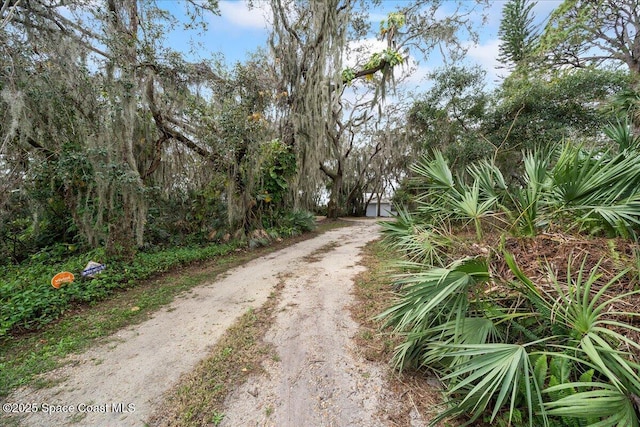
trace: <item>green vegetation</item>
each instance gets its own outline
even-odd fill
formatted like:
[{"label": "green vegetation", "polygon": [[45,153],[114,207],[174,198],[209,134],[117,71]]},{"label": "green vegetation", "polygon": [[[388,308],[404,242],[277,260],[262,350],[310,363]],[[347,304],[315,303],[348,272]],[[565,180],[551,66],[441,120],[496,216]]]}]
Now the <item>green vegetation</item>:
[{"label": "green vegetation", "polygon": [[183,275],[174,273],[158,279],[138,283],[133,287],[112,293],[109,298],[86,305],[75,304],[57,320],[35,332],[6,336],[0,342],[0,396],[4,396],[16,387],[28,384],[38,387],[49,385],[40,381],[33,383],[34,377],[57,367],[68,354],[77,353],[85,349],[98,339],[108,336],[121,328],[146,320],[151,313],[172,301],[175,296],[207,280],[228,268],[247,259],[247,254],[243,254],[216,258],[211,266],[196,274]]},{"label": "green vegetation", "polygon": [[567,227],[581,232],[604,233],[610,236],[636,236],[640,222],[640,177],[640,160],[636,146],[621,151],[589,149],[567,142],[548,149],[527,152],[523,155],[524,171],[510,186],[498,166],[489,160],[475,163],[467,168],[467,178],[454,175],[443,155],[436,151],[433,157],[425,157],[410,169],[415,173],[414,184],[421,192],[416,199],[416,211],[418,216],[425,219],[433,230],[446,230],[452,223],[461,226],[471,225],[479,241],[487,229],[523,235],[535,235],[539,232],[557,227]]},{"label": "green vegetation", "polygon": [[[637,253],[632,250],[640,229],[640,154],[635,146],[620,146],[620,151],[589,149],[567,142],[551,149],[525,153],[523,175],[513,184],[507,184],[498,166],[488,161],[469,166],[465,177],[455,177],[441,153],[424,159],[413,167],[417,192],[414,212],[401,211],[396,223],[383,223],[385,242],[409,258],[399,265],[405,271],[397,276],[398,300],[379,315],[401,340],[393,356],[397,368],[426,368],[436,371],[446,387],[446,403],[433,424],[453,416],[467,416],[469,424],[484,421],[501,425],[558,426],[603,425],[638,426],[635,397],[640,393],[638,327],[638,313],[633,303],[639,292]],[[542,248],[512,251],[548,236],[561,236],[571,243],[541,252]]]},{"label": "green vegetation", "polygon": [[[131,262],[106,262],[106,269],[91,278],[83,278],[80,274],[89,260],[100,261],[105,260],[104,251],[95,250],[85,254],[72,256],[64,259],[59,253],[67,247],[58,247],[32,255],[29,261],[7,269],[5,275],[0,281],[0,338],[10,334],[35,330],[59,318],[62,314],[78,305],[98,302],[112,295],[115,291],[132,287],[140,281],[169,270],[195,262],[215,258],[229,253],[238,247],[238,243],[216,244],[205,247],[177,248],[151,253],[138,253]],[[71,283],[63,284],[58,290],[51,285],[51,279],[57,272],[68,271],[73,273],[76,279]]]},{"label": "green vegetation", "polygon": [[[209,15],[224,12],[216,0],[181,3],[188,18],[183,22],[165,2],[109,1],[94,9],[81,0],[51,2],[0,1],[0,265],[1,395],[53,365],[58,358],[149,313],[201,279],[185,277],[154,284],[157,275],[199,262],[225,263],[244,248],[256,249],[314,228],[314,214],[363,215],[369,201],[385,199],[393,188],[399,214],[396,221],[384,223],[385,245],[399,255],[398,300],[379,308],[380,317],[396,334],[383,345],[399,342],[393,361],[400,368],[434,369],[447,384],[446,403],[439,419],[460,415],[470,422],[503,425],[595,426],[638,425],[638,307],[634,304],[640,273],[640,93],[637,0],[565,0],[537,27],[533,0],[510,0],[504,3],[498,59],[508,74],[489,92],[482,68],[461,66],[483,1],[402,1],[376,29],[370,24],[380,1],[269,1],[272,21],[267,47],[229,67],[217,56],[190,62],[186,53],[174,50],[168,36],[175,30],[205,30]],[[435,50],[443,53],[449,66],[427,74],[430,84],[408,104],[402,90],[386,95]],[[224,416],[220,406],[183,409],[200,422],[219,424]],[[79,276],[89,260],[105,264],[107,269],[91,279]],[[72,271],[77,279],[56,289],[49,284],[54,273]],[[373,35],[384,45],[374,51],[364,46]]]},{"label": "green vegetation", "polygon": [[[35,330],[59,318],[63,313],[81,304],[90,304],[106,299],[116,291],[132,287],[141,281],[178,267],[183,267],[197,261],[203,261],[229,254],[246,243],[238,241],[226,243],[212,243],[206,246],[177,247],[147,253],[137,252],[131,261],[107,258],[104,250],[98,249],[81,254],[71,253],[72,249],[67,245],[57,245],[32,255],[28,261],[7,268],[5,274],[0,280],[0,340],[10,334]],[[285,216],[261,234],[254,233],[248,240],[249,247],[264,246],[281,237],[292,237],[311,230],[315,227],[315,220],[312,214],[304,212],[294,212]],[[92,278],[82,278],[81,273],[88,261],[104,262],[107,268]],[[74,274],[75,280],[56,289],[51,284],[52,276],[62,271],[68,271]]]}]

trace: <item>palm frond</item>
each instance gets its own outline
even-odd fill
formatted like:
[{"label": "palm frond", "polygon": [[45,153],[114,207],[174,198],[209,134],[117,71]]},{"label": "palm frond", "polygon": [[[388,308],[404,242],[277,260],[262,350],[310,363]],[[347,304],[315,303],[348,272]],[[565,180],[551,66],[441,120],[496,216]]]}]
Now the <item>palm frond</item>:
[{"label": "palm frond", "polygon": [[428,342],[431,344],[426,346],[424,352],[421,356],[421,366],[435,367],[439,365],[444,365],[448,369],[459,364],[467,361],[467,358],[457,356],[453,356],[449,353],[450,347],[446,347],[449,345],[464,345],[485,344],[489,342],[495,342],[500,334],[493,320],[487,317],[466,317],[460,322],[456,320],[443,323],[435,326],[424,331],[425,336],[428,336]]},{"label": "palm frond", "polygon": [[508,188],[506,181],[501,171],[494,163],[484,160],[477,163],[472,164],[467,167],[468,171],[473,180],[478,183],[482,194],[489,198],[493,197],[499,200]]},{"label": "palm frond", "polygon": [[450,246],[452,241],[449,236],[423,221],[418,221],[405,209],[399,208],[396,221],[384,221],[380,223],[385,242],[390,246],[402,252],[412,261],[425,263],[434,266],[441,266],[445,265],[446,257],[446,251]]},{"label": "palm frond", "polygon": [[595,225],[604,223],[617,235],[626,236],[633,236],[636,230],[640,225],[640,192],[622,200],[615,200],[597,205],[579,205],[572,208],[579,215],[576,215],[578,222],[586,227],[591,228]]},{"label": "palm frond", "polygon": [[452,350],[450,355],[468,358],[467,362],[455,367],[454,371],[442,378],[446,381],[450,381],[450,386],[447,394],[454,403],[452,407],[437,416],[432,423],[434,424],[448,417],[465,413],[471,415],[470,423],[474,421],[487,410],[489,404],[493,405],[490,422],[494,420],[500,411],[508,404],[509,421],[511,421],[522,384],[524,389],[524,397],[529,413],[529,422],[532,427],[534,410],[544,413],[542,394],[532,379],[533,369],[529,361],[529,354],[524,346],[515,344],[485,344],[483,345],[455,345],[449,346]]},{"label": "palm frond", "polygon": [[[600,261],[588,273],[585,268],[587,257],[585,256],[579,270],[574,278],[570,268],[571,258],[568,262],[566,277],[566,283],[561,283],[554,275],[552,269],[548,268],[553,283],[559,296],[554,304],[552,317],[565,325],[571,331],[569,338],[577,340],[576,349],[581,350],[592,363],[598,371],[603,373],[615,385],[619,387],[631,387],[637,390],[640,386],[640,378],[630,362],[630,355],[617,349],[620,343],[624,343],[640,350],[640,346],[613,329],[604,326],[613,325],[619,330],[626,330],[633,331],[637,329],[631,325],[611,319],[611,308],[613,304],[623,298],[638,294],[640,290],[612,297],[606,296],[609,288],[616,283],[626,274],[628,270],[623,270],[603,285],[595,293],[591,290],[600,277],[599,271]],[[623,313],[631,317],[638,317],[632,313]]]},{"label": "palm frond", "polygon": [[638,427],[638,418],[635,412],[634,403],[625,392],[613,385],[596,382],[572,382],[547,388],[542,393],[551,394],[565,390],[586,389],[589,390],[572,393],[565,397],[543,403],[548,415],[553,416],[570,417],[578,419],[587,420],[595,418],[601,421],[589,425],[592,427],[615,427],[619,426],[632,427]]},{"label": "palm frond", "polygon": [[469,221],[473,222],[475,228],[478,241],[482,240],[482,219],[486,218],[492,214],[492,209],[496,204],[497,198],[492,196],[485,200],[481,200],[480,195],[480,187],[477,181],[469,188],[465,188],[459,193],[455,193],[448,197],[449,203],[456,219],[464,221]]},{"label": "palm frond", "polygon": [[418,162],[410,166],[410,170],[418,176],[415,181],[418,186],[431,189],[447,191],[455,190],[455,182],[450,168],[446,160],[440,151],[434,150],[433,158],[425,156]]},{"label": "palm frond", "polygon": [[615,123],[611,123],[603,130],[606,136],[607,136],[613,141],[618,144],[619,150],[622,151],[632,148],[637,148],[640,144],[640,136],[633,136],[631,122],[627,116],[623,120],[619,120]]},{"label": "palm frond", "polygon": [[607,205],[620,198],[628,197],[638,192],[638,175],[640,171],[640,160],[635,156],[629,156],[622,154],[612,155],[608,152],[599,152],[595,150],[585,151],[580,147],[566,144],[558,159],[552,171],[554,195],[563,206],[583,205]]},{"label": "palm frond", "polygon": [[434,268],[421,272],[400,275],[395,283],[403,289],[399,302],[380,314],[375,318],[385,321],[385,326],[392,326],[395,332],[405,336],[405,343],[396,350],[396,363],[401,368],[408,365],[414,364],[419,360],[406,356],[433,336],[433,331],[429,331],[432,327],[449,322],[457,322],[459,332],[466,316],[468,305],[468,294],[471,288],[489,279],[489,274],[486,260],[479,258],[466,258],[457,261],[444,268]]},{"label": "palm frond", "polygon": [[524,158],[525,172],[524,178],[525,184],[524,188],[515,189],[512,195],[512,202],[515,208],[515,213],[511,216],[515,216],[512,227],[526,235],[535,235],[539,227],[543,221],[539,213],[541,208],[545,207],[545,196],[547,195],[550,183],[549,175],[548,171],[552,156],[548,153],[527,153]]}]

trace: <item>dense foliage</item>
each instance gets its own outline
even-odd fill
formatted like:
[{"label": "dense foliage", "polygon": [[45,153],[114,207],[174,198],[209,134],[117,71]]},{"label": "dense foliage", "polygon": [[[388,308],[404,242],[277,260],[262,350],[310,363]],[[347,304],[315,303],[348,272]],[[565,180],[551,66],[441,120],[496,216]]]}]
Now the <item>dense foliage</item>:
[{"label": "dense foliage", "polygon": [[[18,267],[10,267],[5,270],[5,274],[0,283],[0,338],[12,333],[34,330],[55,320],[66,311],[80,304],[93,303],[104,299],[118,290],[130,287],[137,282],[162,272],[196,261],[227,254],[237,247],[237,242],[221,245],[212,245],[203,248],[195,247],[185,247],[151,253],[138,253],[132,261],[127,263],[106,263],[106,270],[95,275],[95,278],[85,278],[80,275],[89,260],[105,260],[104,250],[97,250],[69,257],[69,246],[59,245],[32,255],[29,260]],[[72,272],[76,278],[72,283],[62,285],[59,290],[50,285],[53,275],[62,271]]]},{"label": "dense foliage", "polygon": [[[412,177],[404,182],[397,221],[383,223],[384,242],[404,255],[396,269],[397,302],[379,316],[400,340],[393,359],[399,369],[427,369],[435,372],[445,385],[445,401],[433,424],[459,415],[465,425],[596,426],[639,426],[640,356],[637,297],[639,290],[640,257],[636,245],[640,230],[640,159],[637,119],[637,44],[639,24],[631,3],[566,1],[556,9],[543,33],[532,26],[534,2],[511,0],[504,6],[501,30],[501,61],[513,70],[491,97],[484,98],[475,72],[457,67],[436,75],[434,88],[414,104],[409,115],[410,132],[428,153],[410,167]],[[611,33],[620,29],[630,37],[612,38]],[[629,68],[624,72],[612,67],[617,60]],[[600,46],[601,53],[584,46]]]},{"label": "dense foliage", "polygon": [[[637,313],[624,309],[638,294],[638,253],[621,256],[617,249],[611,249],[617,263],[602,270],[600,260],[570,250],[564,266],[547,264],[546,274],[532,278],[523,272],[511,250],[522,237],[565,235],[572,231],[575,240],[586,240],[586,244],[616,248],[614,236],[636,240],[640,229],[640,154],[636,145],[603,152],[566,142],[551,149],[525,153],[524,170],[515,182],[508,184],[498,166],[488,161],[470,165],[464,178],[455,176],[440,152],[415,164],[416,208],[414,212],[402,211],[396,223],[383,223],[387,242],[409,258],[401,264],[405,271],[395,283],[400,287],[399,302],[380,315],[404,340],[396,350],[395,361],[398,367],[425,367],[437,371],[447,387],[447,404],[434,423],[453,415],[469,415],[471,423],[480,418],[492,422],[562,426],[585,425],[639,425],[633,397],[640,391]],[[606,236],[599,243],[587,236]],[[587,253],[602,253],[593,247]]]},{"label": "dense foliage", "polygon": [[[246,243],[236,240],[225,243],[210,243],[206,245],[175,245],[170,248],[137,253],[132,260],[123,261],[107,257],[104,248],[81,252],[75,245],[60,244],[51,246],[32,255],[19,265],[5,267],[4,274],[0,279],[0,339],[12,334],[39,329],[60,317],[66,311],[103,300],[115,292],[135,286],[143,280],[192,263],[228,255]],[[249,241],[251,247],[264,246],[282,237],[292,237],[311,230],[315,227],[315,218],[307,212],[293,212],[284,216],[275,224],[269,225],[264,232],[251,234]],[[75,281],[63,285],[58,289],[50,285],[54,274],[64,271],[71,272],[75,277]],[[106,268],[92,277],[84,277],[80,275],[89,261],[104,263]]]},{"label": "dense foliage", "polygon": [[[370,26],[355,20],[354,0],[307,3],[274,1],[270,3],[275,22],[269,42],[273,55],[258,51],[243,63],[227,66],[216,57],[189,61],[185,53],[174,49],[168,35],[177,27],[189,32],[206,31],[208,16],[220,13],[217,1],[181,3],[188,18],[181,22],[166,2],[117,0],[90,5],[83,0],[66,2],[0,2],[0,232],[0,264],[20,263],[44,248],[61,243],[79,246],[87,250],[106,248],[108,255],[130,260],[138,250],[230,236],[248,240],[252,232],[286,222],[289,216],[301,211],[327,210],[326,195],[331,199],[331,216],[362,211],[363,192],[372,192],[383,180],[383,168],[373,163],[382,151],[394,158],[393,141],[360,138],[357,131],[373,133],[372,111],[379,102],[379,87],[391,78],[392,70],[406,59],[407,49],[386,49],[384,55],[361,55],[352,79],[382,75],[363,84],[351,81],[351,87],[376,96],[356,107],[343,97],[346,86],[342,80],[343,58],[350,53],[346,43],[368,35]],[[411,16],[423,14],[426,5],[393,14],[378,34],[388,45],[400,43],[398,28]],[[451,37],[434,33],[422,35],[433,41]],[[419,25],[415,18],[408,31],[415,33]]]}]

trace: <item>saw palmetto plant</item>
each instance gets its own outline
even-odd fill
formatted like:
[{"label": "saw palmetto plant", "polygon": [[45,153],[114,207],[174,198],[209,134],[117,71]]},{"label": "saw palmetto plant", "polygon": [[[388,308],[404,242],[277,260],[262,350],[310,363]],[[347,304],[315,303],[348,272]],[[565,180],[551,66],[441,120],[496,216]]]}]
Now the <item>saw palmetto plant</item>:
[{"label": "saw palmetto plant", "polygon": [[457,231],[468,229],[479,243],[489,234],[531,239],[543,233],[564,232],[634,239],[640,230],[640,156],[631,145],[617,152],[589,149],[566,142],[549,149],[524,153],[522,175],[513,182],[507,182],[497,166],[489,160],[470,166],[464,176],[454,175],[442,153],[423,158],[413,169],[418,194],[415,212],[401,211],[397,222],[384,225],[386,242],[409,257],[395,283],[399,295],[396,303],[378,316],[401,340],[393,359],[398,369],[427,369],[435,372],[445,385],[445,402],[433,424],[453,417],[466,416],[468,426],[483,422],[493,425],[566,426],[637,426],[640,397],[638,313],[623,308],[640,290],[617,285],[629,279],[634,273],[622,267],[615,273],[585,257],[577,267],[573,256],[566,258],[566,274],[557,275],[558,264],[549,264],[544,276],[529,277],[504,245],[490,249],[486,255],[455,257],[452,253]]}]

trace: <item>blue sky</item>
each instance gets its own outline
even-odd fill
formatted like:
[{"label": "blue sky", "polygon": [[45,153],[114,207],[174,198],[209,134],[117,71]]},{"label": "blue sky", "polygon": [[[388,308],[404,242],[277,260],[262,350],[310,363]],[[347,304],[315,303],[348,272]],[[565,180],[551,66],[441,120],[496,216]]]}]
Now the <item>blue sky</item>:
[{"label": "blue sky", "polygon": [[[265,47],[268,33],[270,9],[266,1],[254,0],[255,9],[249,10],[245,0],[219,1],[221,16],[207,15],[209,26],[208,30],[197,38],[203,45],[197,49],[193,59],[209,58],[216,53],[222,54],[229,65],[246,59],[248,54],[261,47]],[[479,15],[477,21],[481,42],[476,46],[469,45],[467,64],[477,64],[487,71],[487,81],[493,85],[506,70],[496,70],[499,41],[498,34],[502,8],[507,0],[490,1],[486,25],[480,27],[481,19]],[[422,86],[426,74],[442,65],[442,60],[434,53],[428,60],[421,59],[417,65],[418,58],[410,58],[417,68],[408,81],[409,85]],[[379,10],[370,11],[377,29],[377,22],[389,12],[406,3],[406,0],[385,0]],[[560,4],[561,0],[539,0],[534,10],[538,22],[544,20],[554,8]],[[160,4],[175,13],[180,13],[185,6],[174,0],[160,0]],[[181,43],[186,47],[184,34],[177,31],[171,35],[172,42]],[[451,8],[456,2],[451,2]]]}]

